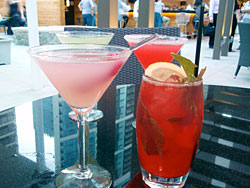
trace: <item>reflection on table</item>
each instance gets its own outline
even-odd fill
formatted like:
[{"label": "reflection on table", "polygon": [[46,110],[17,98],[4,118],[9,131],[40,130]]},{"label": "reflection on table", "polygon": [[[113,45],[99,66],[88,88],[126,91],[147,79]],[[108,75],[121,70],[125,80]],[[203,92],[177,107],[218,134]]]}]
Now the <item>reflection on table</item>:
[{"label": "reflection on table", "polygon": [[[68,118],[68,112],[71,110],[60,96],[56,95],[12,108],[0,112],[0,182],[1,188],[10,187],[53,187],[53,181],[55,173],[61,169],[71,166],[77,162],[77,132],[75,123]],[[205,110],[203,128],[199,149],[192,167],[192,170],[188,179],[185,187],[247,187],[250,183],[250,120],[249,116],[250,108],[250,90],[246,89],[217,86],[208,86],[204,86],[205,100]],[[98,108],[104,112],[104,117],[97,122],[90,123],[89,136],[90,162],[99,164],[110,171],[113,177],[113,187],[120,188],[126,185],[128,186],[134,183],[141,185],[141,181],[139,171],[139,163],[137,158],[135,129],[131,125],[135,117],[137,97],[139,89],[139,85],[124,85],[120,86],[111,86],[104,95],[98,104]]]}]

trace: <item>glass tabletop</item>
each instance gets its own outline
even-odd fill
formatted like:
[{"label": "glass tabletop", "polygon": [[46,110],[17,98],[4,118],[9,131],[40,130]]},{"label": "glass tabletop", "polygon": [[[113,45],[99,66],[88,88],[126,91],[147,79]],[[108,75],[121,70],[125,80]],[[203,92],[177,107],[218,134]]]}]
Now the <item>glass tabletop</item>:
[{"label": "glass tabletop", "polygon": [[[20,105],[0,112],[0,188],[38,187],[45,188],[54,187],[53,182],[55,173],[62,169],[73,165],[77,163],[78,152],[77,145],[77,132],[76,123],[69,119],[68,114],[71,110],[60,96],[56,95]],[[205,85],[204,90],[205,108],[203,126],[200,144],[192,169],[185,187],[200,187],[204,188],[219,187],[224,187],[228,188],[237,187],[249,187],[250,181],[250,89],[221,86],[215,86]],[[137,155],[135,128],[131,125],[135,119],[137,98],[139,90],[139,85],[120,85],[116,86],[110,86],[96,107],[104,112],[104,117],[98,121],[89,123],[89,148],[90,152],[89,157],[90,163],[98,163],[105,168],[112,174],[113,184],[114,188],[142,186],[139,177],[139,163]]]}]

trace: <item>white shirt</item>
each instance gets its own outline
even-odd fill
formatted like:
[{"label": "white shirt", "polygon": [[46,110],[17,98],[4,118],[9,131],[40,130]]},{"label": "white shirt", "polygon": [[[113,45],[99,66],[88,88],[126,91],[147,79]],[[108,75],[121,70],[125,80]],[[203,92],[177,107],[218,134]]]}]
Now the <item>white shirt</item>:
[{"label": "white shirt", "polygon": [[160,1],[156,2],[155,3],[155,12],[162,13],[162,8],[163,10],[164,4]]},{"label": "white shirt", "polygon": [[[241,10],[244,11],[245,10],[246,11],[250,10],[250,1],[247,1],[244,5]],[[250,14],[248,13],[244,13],[242,20],[242,21],[246,21],[249,22],[250,18]]]},{"label": "white shirt", "polygon": [[79,4],[82,8],[82,14],[91,14],[92,8],[93,7],[94,7],[93,1],[91,0],[81,0]]},{"label": "white shirt", "polygon": [[193,11],[194,9],[192,5],[193,4],[189,4],[186,8],[185,10],[188,10]]},{"label": "white shirt", "polygon": [[244,10],[250,10],[250,1],[247,1],[244,5],[241,10],[243,11]]},{"label": "white shirt", "polygon": [[139,10],[139,0],[137,0],[134,4],[133,12],[133,16],[134,18],[138,18]]},{"label": "white shirt", "polygon": [[219,0],[210,0],[210,3],[209,8],[210,6],[209,11],[209,19],[212,20],[213,20],[213,14],[218,14],[219,6]]},{"label": "white shirt", "polygon": [[122,1],[123,0],[118,0],[118,20],[122,20],[122,16],[129,11],[131,7],[129,6],[131,5],[125,5],[127,4]]}]

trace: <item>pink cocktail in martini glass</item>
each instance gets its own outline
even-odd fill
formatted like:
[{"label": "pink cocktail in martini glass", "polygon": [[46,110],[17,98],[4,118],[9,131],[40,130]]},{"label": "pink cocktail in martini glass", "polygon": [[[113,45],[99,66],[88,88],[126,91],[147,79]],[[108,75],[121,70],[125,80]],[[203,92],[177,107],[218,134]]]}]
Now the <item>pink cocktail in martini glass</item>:
[{"label": "pink cocktail in martini glass", "polygon": [[[108,32],[87,31],[78,31],[72,30],[74,31],[70,31],[56,32],[56,35],[59,40],[62,44],[103,44],[107,45],[110,42],[114,35],[114,33]],[[92,109],[89,114],[88,120],[89,122],[94,121],[95,121],[102,118],[103,116],[103,112],[100,110],[96,109]],[[70,119],[74,121],[77,121],[77,118],[73,110],[69,114]]]},{"label": "pink cocktail in martini glass", "polygon": [[70,167],[61,171],[57,176],[55,180],[56,187],[64,188],[69,187],[73,188],[84,187],[92,188],[99,187],[111,187],[111,176],[108,171],[97,165],[92,165],[88,164],[88,142],[85,142],[85,135],[88,139],[88,131],[85,131],[87,124],[87,120],[89,113],[104,93],[132,52],[127,48],[114,46],[102,45],[80,44],[62,44],[58,45],[43,46],[31,48],[28,51],[33,59],[40,67],[45,74],[64,99],[76,114],[77,118],[78,136],[78,146],[79,150],[78,163],[76,167]]},{"label": "pink cocktail in martini glass", "polygon": [[[184,38],[176,37],[172,37],[164,35],[158,35],[158,39],[149,42],[143,46],[136,50],[134,52],[139,61],[145,70],[150,64],[157,62],[170,62],[174,59],[173,58],[170,53],[174,53],[176,54],[181,50],[182,46],[186,43],[188,39]],[[151,35],[141,34],[132,34],[130,35],[125,35],[125,39],[131,47],[132,46],[136,44],[146,38],[150,36]]]}]

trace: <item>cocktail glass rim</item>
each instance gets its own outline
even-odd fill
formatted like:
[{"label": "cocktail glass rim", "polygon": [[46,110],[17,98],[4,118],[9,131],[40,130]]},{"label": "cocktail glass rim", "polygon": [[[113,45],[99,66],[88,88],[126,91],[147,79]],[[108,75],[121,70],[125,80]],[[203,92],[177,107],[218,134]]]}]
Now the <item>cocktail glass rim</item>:
[{"label": "cocktail glass rim", "polygon": [[82,63],[84,58],[84,63],[89,63],[99,61],[97,62],[108,60],[112,57],[112,60],[116,60],[127,56],[127,53],[131,53],[130,52],[129,48],[125,47],[117,46],[113,45],[93,44],[57,44],[55,45],[46,45],[33,47],[29,48],[27,52],[34,57],[36,57],[44,60],[53,58],[53,61],[65,63],[65,62],[69,62],[69,59],[66,57],[70,55],[68,54],[64,55],[66,56],[61,56],[50,54],[51,55],[45,54],[43,53],[48,52],[49,52],[57,50],[68,50],[66,49],[73,50],[80,50],[87,49],[91,51],[92,50],[100,49],[100,50],[109,48],[110,49],[115,49],[119,51],[121,53],[112,54],[112,55],[108,53],[96,56],[94,56],[86,58],[81,57],[77,58],[74,57],[73,63],[79,62],[77,63]]},{"label": "cocktail glass rim", "polygon": [[187,83],[188,82],[182,83],[170,82],[160,81],[153,78],[144,74],[143,76],[143,80],[146,82],[156,86],[166,86],[178,88],[189,87],[194,86],[198,86],[203,83],[203,82],[202,78],[201,80],[197,80],[193,82]]},{"label": "cocktail glass rim", "polygon": [[[189,39],[175,36],[162,35],[158,35],[158,38],[155,40],[149,42],[149,44],[167,45],[181,45],[185,44],[188,40]],[[137,43],[146,38],[150,36],[150,34],[127,34],[129,35],[125,35],[124,38],[126,41],[134,43]]]},{"label": "cocktail glass rim", "polygon": [[76,30],[72,31],[59,31],[54,33],[58,36],[64,37],[75,36],[79,35],[80,36],[86,36],[95,38],[98,37],[103,37],[101,36],[105,37],[108,36],[113,37],[114,35],[114,33],[110,32],[93,31],[87,31],[81,30],[77,31]]}]

